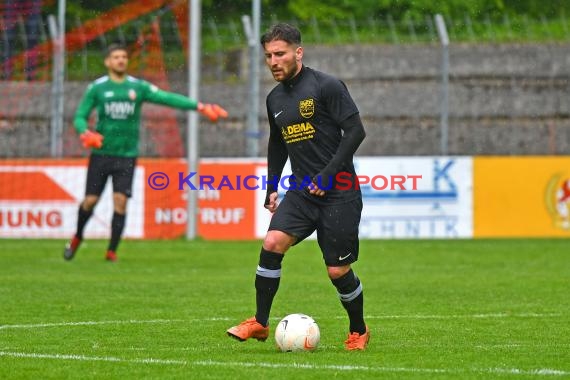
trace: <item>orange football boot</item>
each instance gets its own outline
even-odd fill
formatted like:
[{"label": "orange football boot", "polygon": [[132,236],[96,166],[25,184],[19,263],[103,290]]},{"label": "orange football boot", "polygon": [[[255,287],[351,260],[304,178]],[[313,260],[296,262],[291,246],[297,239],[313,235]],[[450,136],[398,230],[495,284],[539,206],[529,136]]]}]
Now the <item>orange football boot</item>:
[{"label": "orange football boot", "polygon": [[265,327],[256,321],[258,320],[254,317],[248,319],[236,326],[230,328],[227,331],[228,336],[232,337],[240,341],[244,341],[251,338],[257,339],[259,341],[264,341],[268,338],[269,334],[269,327]]},{"label": "orange football boot", "polygon": [[73,236],[69,243],[66,244],[64,251],[64,259],[68,261],[73,259],[82,241],[83,240],[77,237],[78,236]]},{"label": "orange football boot", "polygon": [[107,261],[116,262],[118,260],[118,256],[117,255],[114,251],[108,250],[106,254],[105,258]]},{"label": "orange football boot", "polygon": [[350,351],[355,350],[365,350],[368,344],[370,337],[370,331],[367,325],[366,327],[366,333],[362,334],[355,332],[349,334],[347,340],[343,343],[345,343],[345,349]]}]

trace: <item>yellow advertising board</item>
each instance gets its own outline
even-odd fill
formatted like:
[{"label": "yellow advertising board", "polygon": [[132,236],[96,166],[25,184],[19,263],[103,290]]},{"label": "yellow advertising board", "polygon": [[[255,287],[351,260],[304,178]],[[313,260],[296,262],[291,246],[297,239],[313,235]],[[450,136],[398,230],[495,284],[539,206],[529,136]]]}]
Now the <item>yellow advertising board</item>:
[{"label": "yellow advertising board", "polygon": [[474,182],[474,237],[570,237],[570,156],[556,157],[516,156],[518,157],[475,157],[473,162]]}]

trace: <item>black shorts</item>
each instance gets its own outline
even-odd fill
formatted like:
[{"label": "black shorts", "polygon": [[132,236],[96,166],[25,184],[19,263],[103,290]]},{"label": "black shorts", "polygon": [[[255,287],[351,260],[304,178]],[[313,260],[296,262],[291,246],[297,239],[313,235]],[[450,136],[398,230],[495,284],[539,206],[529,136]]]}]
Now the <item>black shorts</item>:
[{"label": "black shorts", "polygon": [[326,266],[343,266],[357,261],[359,252],[359,226],[362,209],[362,201],[361,197],[345,203],[334,203],[330,205],[321,205],[313,202],[294,191],[288,191],[278,207],[272,218],[268,229],[282,231],[297,238],[296,244],[309,236],[316,230],[318,243],[321,249]]},{"label": "black shorts", "polygon": [[86,195],[95,195],[100,196],[104,189],[108,177],[112,175],[113,187],[113,192],[117,193],[121,193],[131,198],[132,193],[132,185],[136,163],[136,158],[92,154],[89,160],[86,185]]}]

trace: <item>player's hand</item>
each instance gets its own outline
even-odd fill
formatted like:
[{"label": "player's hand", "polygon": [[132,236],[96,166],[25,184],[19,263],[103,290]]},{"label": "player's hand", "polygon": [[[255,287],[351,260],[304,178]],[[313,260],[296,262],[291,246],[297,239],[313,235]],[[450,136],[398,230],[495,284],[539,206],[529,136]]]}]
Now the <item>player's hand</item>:
[{"label": "player's hand", "polygon": [[325,195],[325,191],[319,188],[315,181],[313,181],[307,188],[308,192],[312,195],[318,196],[321,197]]},{"label": "player's hand", "polygon": [[197,111],[201,114],[207,117],[210,121],[215,122],[220,118],[228,118],[228,112],[217,104],[211,104],[198,102]]},{"label": "player's hand", "polygon": [[278,192],[274,191],[276,192],[268,193],[265,200],[264,207],[272,213],[274,213],[276,210],[278,206],[277,197],[278,199]]},{"label": "player's hand", "polygon": [[99,133],[88,130],[86,131],[80,135],[80,139],[84,148],[101,148],[103,143],[103,136]]}]

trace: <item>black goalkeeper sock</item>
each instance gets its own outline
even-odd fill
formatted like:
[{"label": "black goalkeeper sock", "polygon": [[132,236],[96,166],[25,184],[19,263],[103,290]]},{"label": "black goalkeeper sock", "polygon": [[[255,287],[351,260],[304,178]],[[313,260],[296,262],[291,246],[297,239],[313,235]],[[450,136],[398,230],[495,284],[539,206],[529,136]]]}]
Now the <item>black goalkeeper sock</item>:
[{"label": "black goalkeeper sock", "polygon": [[281,263],[284,256],[283,254],[267,251],[262,248],[261,250],[259,262],[256,273],[255,285],[256,291],[256,300],[257,310],[255,315],[257,322],[264,326],[268,326],[269,315],[272,303],[279,286],[281,274]]},{"label": "black goalkeeper sock", "polygon": [[120,214],[115,211],[112,218],[111,227],[111,237],[109,245],[107,250],[115,252],[116,251],[121,238],[122,234],[125,224],[125,220],[126,216],[124,214]]},{"label": "black goalkeeper sock", "polygon": [[356,332],[363,335],[366,331],[366,327],[363,315],[363,295],[362,286],[358,278],[351,269],[346,274],[339,278],[331,280],[333,284],[337,289],[339,297],[343,306],[347,312],[350,322],[350,332]]},{"label": "black goalkeeper sock", "polygon": [[93,210],[87,211],[83,209],[82,205],[79,206],[78,215],[77,226],[76,235],[79,239],[83,239],[83,231],[88,221],[92,215],[93,214]]}]

